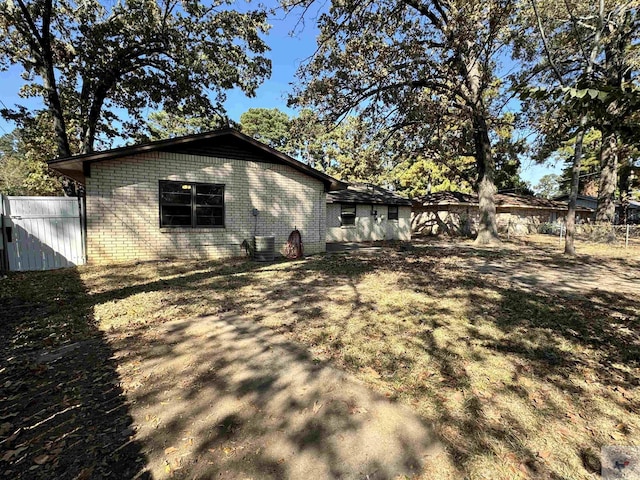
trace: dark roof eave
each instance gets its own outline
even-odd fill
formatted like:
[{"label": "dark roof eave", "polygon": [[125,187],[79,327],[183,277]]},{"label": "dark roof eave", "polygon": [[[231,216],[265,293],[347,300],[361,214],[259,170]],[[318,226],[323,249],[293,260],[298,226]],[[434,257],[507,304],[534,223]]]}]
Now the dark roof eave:
[{"label": "dark roof eave", "polygon": [[386,205],[413,206],[410,200],[397,199],[379,200],[381,199],[343,198],[333,198],[327,197],[327,203],[330,204],[336,203],[355,204],[363,204]]},{"label": "dark roof eave", "polygon": [[408,206],[412,206],[411,200],[400,196],[390,191],[378,191],[377,193],[358,190],[347,188],[339,191],[328,193],[326,200],[328,204],[336,203],[353,204],[391,205]]},{"label": "dark roof eave", "polygon": [[[167,148],[182,145],[186,145],[192,142],[216,138],[226,135],[231,135],[253,146],[278,159],[283,163],[324,183],[327,191],[343,190],[347,187],[345,183],[312,168],[307,165],[260,142],[232,128],[226,128],[219,130],[176,138],[161,140],[135,145],[120,147],[100,152],[94,152],[50,160],[46,163],[53,169],[75,180],[84,179],[83,166],[85,162],[90,164],[102,161],[149,152],[160,151]],[[62,168],[63,165],[75,168]],[[69,174],[70,171],[78,173]]]}]

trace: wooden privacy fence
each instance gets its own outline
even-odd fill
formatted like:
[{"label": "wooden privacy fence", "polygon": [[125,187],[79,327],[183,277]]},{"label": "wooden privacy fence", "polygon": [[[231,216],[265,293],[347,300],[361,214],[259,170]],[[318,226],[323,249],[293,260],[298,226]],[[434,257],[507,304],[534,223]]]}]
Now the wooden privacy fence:
[{"label": "wooden privacy fence", "polygon": [[1,249],[0,253],[3,259],[3,268],[14,271],[44,270],[68,267],[85,263],[85,251],[83,230],[83,209],[81,199],[65,197],[16,197],[0,196],[1,210],[0,225],[2,233]]}]

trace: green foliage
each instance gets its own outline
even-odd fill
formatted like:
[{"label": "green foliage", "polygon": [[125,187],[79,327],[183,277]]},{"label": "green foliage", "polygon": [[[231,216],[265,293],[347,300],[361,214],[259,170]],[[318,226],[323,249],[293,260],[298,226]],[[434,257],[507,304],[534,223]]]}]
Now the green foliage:
[{"label": "green foliage", "polygon": [[389,167],[393,153],[387,147],[375,134],[375,131],[367,121],[360,117],[350,116],[328,134],[332,140],[328,149],[328,154],[331,161],[326,170],[329,174],[346,181],[379,184],[383,183],[383,177]]},{"label": "green foliage", "polygon": [[179,110],[175,113],[170,113],[164,110],[160,110],[149,114],[144,131],[143,131],[134,136],[135,143],[152,141],[177,137],[205,132],[221,128],[227,124],[226,119],[218,115],[209,116],[203,115],[194,115],[184,114],[182,110]]},{"label": "green foliage", "polygon": [[[600,131],[595,129],[590,129],[584,136],[578,193],[584,195],[593,196],[597,196],[598,187],[597,182],[600,169],[600,165],[599,154],[602,136]],[[560,190],[564,193],[569,193],[571,179],[571,175],[576,138],[572,137],[566,141],[561,143],[559,147],[553,154],[552,159],[563,162],[564,166],[560,182]]]},{"label": "green foliage", "polygon": [[[17,0],[0,2],[0,67],[18,65],[23,67],[25,82],[20,92],[25,97],[42,96],[53,119],[53,129],[47,133],[55,139],[58,155],[92,151],[96,137],[108,141],[117,136],[132,136],[145,123],[141,113],[147,108],[161,108],[169,112],[179,111],[186,116],[197,114],[212,118],[221,115],[226,89],[238,88],[251,96],[270,71],[270,62],[263,55],[268,49],[261,36],[267,32],[266,13],[263,9],[235,11],[231,0],[193,1],[178,3],[174,0],[127,0],[109,3],[92,0],[76,3],[65,0]],[[127,121],[120,118],[124,111]]]},{"label": "green foliage", "polygon": [[548,174],[541,177],[539,181],[533,188],[536,195],[546,198],[550,199],[555,197],[561,193],[561,183],[562,177],[558,175],[554,174]]},{"label": "green foliage", "polygon": [[[529,123],[539,134],[536,157],[541,161],[555,155],[569,159],[567,145],[575,145],[576,132],[582,118],[586,119],[587,128],[598,130],[606,129],[616,132],[628,145],[639,141],[638,107],[640,103],[640,91],[637,78],[640,55],[637,44],[640,39],[640,25],[636,19],[640,2],[636,0],[625,2],[557,2],[553,0],[532,0],[520,4],[520,21],[532,34],[519,39],[519,60],[525,64],[518,89]],[[591,142],[587,138],[583,171],[593,173],[599,170],[599,166],[594,167],[595,152],[590,147]]]},{"label": "green foliage", "polygon": [[316,113],[309,109],[302,109],[297,117],[291,118],[290,129],[290,134],[291,150],[295,157],[315,168],[322,171],[327,171],[332,161],[331,156],[333,153],[330,151],[334,142],[333,137],[333,128],[322,122]]},{"label": "green foliage", "polygon": [[[413,196],[445,190],[471,192],[476,172],[473,156],[456,155],[446,147],[446,143],[434,132],[433,141],[439,150],[422,154],[424,143],[406,130],[398,131],[394,136],[377,129],[371,122],[360,116],[349,116],[337,125],[327,125],[311,110],[303,109],[298,116],[291,118],[277,109],[265,109],[255,108],[241,114],[241,125],[243,132],[320,170],[347,182],[364,182],[390,187],[408,196]],[[527,187],[519,177],[519,156],[522,152],[522,142],[513,142],[511,138],[513,117],[502,122],[498,133],[496,177],[501,188],[522,191]],[[442,127],[440,135],[466,139],[467,132],[462,133],[453,125]]]},{"label": "green foliage", "polygon": [[515,138],[516,116],[510,112],[497,118],[494,128],[494,141],[493,148],[495,163],[495,185],[499,191],[511,192],[521,194],[533,194],[529,184],[521,179],[521,156],[525,154],[527,150],[527,145],[525,140]]},{"label": "green foliage", "polygon": [[242,114],[240,118],[240,125],[242,132],[268,145],[285,153],[292,153],[291,145],[290,120],[287,114],[275,108],[271,109],[259,108],[252,108]]},{"label": "green foliage", "polygon": [[445,191],[450,191],[466,193],[471,193],[473,189],[472,183],[468,180],[470,176],[467,172],[474,169],[474,159],[470,157],[463,157],[444,163],[439,163],[423,157],[419,157],[413,160],[406,160],[397,164],[390,173],[391,181],[394,189],[410,198],[421,196],[430,193]]},{"label": "green foliage", "polygon": [[59,195],[63,194],[61,181],[48,168],[44,160],[38,158],[37,152],[32,149],[18,131],[0,137],[0,194],[9,195]]}]

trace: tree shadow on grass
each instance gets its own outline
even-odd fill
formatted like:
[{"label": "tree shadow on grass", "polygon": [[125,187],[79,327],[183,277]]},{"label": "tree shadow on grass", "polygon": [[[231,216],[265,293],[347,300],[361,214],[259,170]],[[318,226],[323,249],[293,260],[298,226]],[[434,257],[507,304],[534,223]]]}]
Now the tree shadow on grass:
[{"label": "tree shadow on grass", "polygon": [[[388,478],[395,472],[414,472],[429,446],[422,433],[430,421],[462,476],[477,472],[479,458],[498,458],[504,463],[537,478],[564,478],[553,455],[547,463],[544,444],[557,437],[557,431],[546,432],[535,449],[528,439],[549,424],[563,425],[568,421],[580,426],[568,432],[580,438],[564,441],[574,450],[572,467],[593,470],[594,452],[603,438],[592,439],[584,434],[597,413],[613,422],[621,410],[637,416],[637,403],[622,398],[622,390],[638,386],[630,367],[637,353],[637,307],[632,299],[609,292],[583,291],[578,299],[520,288],[508,288],[500,278],[478,278],[469,272],[449,272],[438,262],[452,255],[453,264],[464,264],[465,258],[488,260],[508,257],[503,253],[464,253],[456,259],[453,249],[434,254],[418,249],[404,252],[388,250],[377,256],[340,255],[284,264],[219,264],[157,265],[162,278],[143,272],[127,283],[128,270],[114,272],[83,305],[116,302],[147,293],[161,293],[156,312],[186,302],[183,321],[122,325],[122,331],[109,334],[123,377],[123,386],[135,405],[129,408],[139,432],[137,438],[155,475],[282,478],[310,476],[317,477]],[[416,403],[424,419],[396,422],[414,429],[399,433],[392,424],[368,431],[372,419],[397,418],[400,407],[370,392],[350,396],[346,383],[286,338],[294,337],[311,349],[326,348],[338,365],[352,371],[373,370],[375,387],[408,404]],[[369,273],[379,280],[394,276],[402,296],[398,311],[370,296],[362,283]],[[575,379],[584,372],[609,389],[589,408],[591,389]],[[192,313],[188,304],[202,298],[205,312],[225,314],[212,319]],[[245,317],[267,321],[292,337],[275,336],[271,330],[247,321]],[[429,307],[411,302],[414,294],[430,298]],[[604,400],[619,406],[616,412],[599,411]],[[49,305],[46,300],[32,298],[31,305]],[[336,287],[342,288],[343,296],[328,297]],[[84,312],[59,308],[76,318]],[[386,461],[389,449],[398,453],[392,462]],[[508,479],[511,470],[491,473]],[[250,298],[238,292],[251,286]],[[332,316],[326,316],[330,306],[338,307]],[[64,314],[53,323],[65,323]],[[372,355],[358,355],[367,348]]]},{"label": "tree shadow on grass", "polygon": [[176,471],[178,475],[201,478],[244,478],[253,476],[261,478],[393,478],[397,475],[417,473],[426,455],[438,445],[427,425],[408,409],[370,391],[346,375],[324,364],[312,361],[307,352],[269,329],[232,314],[169,322],[152,329],[140,326],[113,340],[121,360],[125,390],[136,406],[134,413],[139,429],[138,435],[148,454],[152,472]]},{"label": "tree shadow on grass", "polygon": [[506,340],[495,342],[492,348],[513,353],[530,360],[534,366],[539,367],[539,374],[544,376],[555,369],[574,369],[580,366],[593,368],[600,382],[606,385],[622,385],[633,388],[640,385],[640,318],[638,314],[640,306],[635,299],[627,295],[597,290],[587,291],[580,297],[551,296],[522,290],[497,288],[501,299],[494,323],[507,334]]},{"label": "tree shadow on grass", "polygon": [[91,304],[87,302],[85,289],[76,268],[44,272],[13,273],[0,281],[0,317],[3,321],[0,337],[1,364],[0,383],[3,387],[0,397],[0,470],[7,478],[50,479],[151,478],[144,472],[146,460],[137,441],[133,440],[132,421],[112,358],[113,352],[94,323]]}]

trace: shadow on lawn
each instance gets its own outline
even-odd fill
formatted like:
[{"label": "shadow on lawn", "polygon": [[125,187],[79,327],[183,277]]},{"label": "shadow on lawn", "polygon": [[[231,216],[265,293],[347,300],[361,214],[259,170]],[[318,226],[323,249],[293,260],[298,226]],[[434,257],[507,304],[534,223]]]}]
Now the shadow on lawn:
[{"label": "shadow on lawn", "polygon": [[[450,257],[454,250],[444,248],[439,250],[418,249],[398,260],[390,253],[381,258],[359,258],[379,273],[402,273],[399,286],[405,291],[425,293],[437,301],[460,303],[460,308],[453,322],[447,312],[440,319],[435,306],[427,317],[418,310],[408,315],[411,340],[379,354],[384,357],[398,357],[373,365],[382,376],[395,382],[399,397],[412,403],[427,399],[435,414],[426,418],[437,425],[436,431],[463,475],[471,473],[466,467],[484,456],[495,456],[510,459],[517,469],[511,473],[540,478],[565,478],[566,465],[550,468],[544,438],[534,450],[527,438],[539,433],[540,426],[553,424],[571,429],[558,456],[567,455],[585,469],[576,478],[599,471],[599,448],[604,444],[629,441],[638,425],[639,399],[634,393],[640,385],[640,305],[633,295],[591,288],[554,291],[551,281],[539,290],[523,284],[508,289],[510,275],[517,274],[519,267],[516,263],[497,275],[480,277],[474,271],[451,268],[443,277],[433,261],[434,257]],[[578,259],[571,262],[575,275],[593,273],[593,267],[606,272],[607,266],[590,259]],[[424,351],[431,369],[424,383],[412,382],[411,371],[418,368],[419,351]],[[502,360],[493,371],[475,372],[475,381],[467,369],[475,363],[488,366],[497,356]],[[501,251],[479,255],[470,248],[454,259],[461,264],[469,257],[500,258]],[[527,262],[548,268],[548,258],[527,258]],[[519,398],[520,408],[507,407],[513,395]],[[626,266],[628,277],[632,279],[635,262]],[[390,338],[400,336],[392,328],[383,333]],[[514,370],[513,377],[504,379],[501,371]],[[499,329],[500,335],[482,333],[488,328]],[[413,346],[416,357],[401,353]],[[498,419],[485,415],[488,411],[499,412]],[[547,441],[558,436],[558,431],[550,431]],[[561,268],[562,262],[553,260],[552,264]]]},{"label": "shadow on lawn", "polygon": [[0,411],[0,472],[7,478],[39,479],[150,478],[144,472],[146,460],[133,436],[132,422],[112,357],[113,353],[93,321],[91,304],[87,302],[85,289],[75,268],[48,272],[15,273],[0,281],[0,318],[4,319],[0,333],[0,351],[2,355]]},{"label": "shadow on lawn", "polygon": [[[406,251],[385,251],[385,255],[336,255],[283,265],[229,264],[157,265],[161,274],[181,276],[148,282],[144,276],[123,287],[100,289],[90,300],[97,304],[148,292],[166,292],[168,305],[177,300],[198,301],[201,292],[214,292],[216,300],[206,312],[222,316],[191,322],[174,322],[128,329],[114,345],[131,377],[124,380],[127,394],[136,401],[136,422],[140,427],[139,436],[154,472],[227,477],[256,476],[277,478],[310,476],[331,478],[357,471],[361,477],[388,478],[397,472],[412,472],[434,442],[424,422],[433,424],[460,476],[470,475],[478,458],[499,457],[517,471],[496,473],[496,477],[521,474],[541,478],[565,478],[556,458],[545,460],[544,442],[533,448],[528,439],[544,425],[575,423],[558,456],[566,454],[585,469],[577,477],[598,471],[597,452],[607,432],[583,436],[591,424],[605,417],[614,425],[621,420],[601,406],[608,401],[635,417],[640,406],[620,393],[637,388],[638,336],[637,302],[623,295],[598,290],[554,291],[550,282],[535,290],[521,283],[511,288],[506,280],[517,273],[525,257],[530,268],[573,268],[578,276],[607,268],[590,259],[564,260],[506,250],[486,251],[471,247],[458,251],[448,248],[417,248]],[[424,414],[422,422],[367,390],[349,387],[330,369],[314,363],[305,352],[267,329],[237,316],[268,322],[278,317],[272,327],[313,348],[323,347],[337,364],[353,372],[372,368],[376,373],[374,384],[406,403],[429,406],[433,414]],[[378,300],[367,300],[359,284],[367,273],[400,274],[399,288],[408,293],[419,292],[435,300],[428,310],[405,308],[401,311],[381,311]],[[478,265],[496,260],[512,261],[502,270],[480,277],[472,268],[462,271],[451,266],[475,259]],[[498,355],[502,362],[482,386],[467,367],[481,364]],[[342,302],[343,316],[326,326],[325,307]],[[410,376],[420,365],[420,354],[429,358],[425,380]],[[359,356],[350,343],[355,335],[362,349],[380,348],[369,357]],[[346,300],[328,299],[327,292],[340,285],[349,293]],[[585,376],[603,386],[601,392],[575,381]],[[252,299],[237,295],[240,288],[252,285]],[[266,281],[257,276],[274,271],[282,273]],[[483,326],[495,327],[501,334],[485,335]],[[443,268],[439,260],[452,256],[455,263]],[[371,430],[371,421],[394,419]],[[363,326],[355,328],[351,319],[364,319]],[[444,342],[441,332],[448,330],[450,338]],[[491,410],[500,412],[497,418],[485,414]],[[508,405],[517,399],[520,410]],[[591,402],[594,391],[601,401]],[[499,369],[513,373],[504,377]],[[398,432],[397,425],[410,426]]]},{"label": "shadow on lawn", "polygon": [[143,407],[136,416],[140,426],[138,435],[148,453],[152,472],[175,471],[190,478],[318,478],[357,478],[386,479],[419,471],[424,458],[438,444],[425,424],[407,408],[391,403],[335,369],[311,360],[307,352],[269,329],[231,314],[184,321],[173,321],[151,330],[146,326],[130,330],[116,343],[125,369],[134,368],[128,385],[126,377],[124,384],[130,398]]},{"label": "shadow on lawn", "polygon": [[[2,338],[3,351],[12,350],[0,382],[29,379],[16,385],[16,392],[2,399],[2,414],[11,426],[5,438],[21,425],[30,426],[71,405],[82,404],[12,439],[12,449],[31,440],[34,445],[0,466],[25,475],[39,454],[52,456],[26,478],[68,478],[95,462],[92,479],[111,469],[121,478],[130,478],[147,466],[155,477],[174,476],[241,478],[248,476],[264,478],[391,478],[400,472],[413,473],[438,443],[444,444],[459,476],[468,476],[476,459],[503,456],[526,474],[537,478],[564,478],[528,444],[527,437],[536,433],[526,417],[534,415],[539,424],[567,421],[567,410],[553,398],[527,388],[518,376],[557,390],[594,418],[610,414],[599,410],[601,402],[589,406],[591,392],[570,379],[586,372],[608,389],[637,388],[639,378],[628,372],[638,368],[638,306],[632,298],[604,291],[581,291],[578,299],[559,293],[507,287],[499,276],[480,279],[468,270],[445,278],[438,258],[454,255],[454,249],[415,248],[408,251],[386,251],[384,255],[338,255],[285,264],[264,265],[245,262],[156,264],[157,274],[170,278],[149,280],[148,273],[129,278],[127,269],[104,277],[88,297],[75,271],[51,272],[21,278],[29,290],[15,292],[0,308],[0,314],[12,317],[12,328]],[[117,359],[93,324],[93,306],[151,292],[164,292],[153,315],[175,302],[203,302],[205,315],[194,322],[188,306],[179,313],[192,319],[121,325],[108,335]],[[368,273],[400,275],[396,287],[407,294],[422,294],[434,300],[428,309],[403,300],[396,311],[367,296],[359,284]],[[324,348],[337,364],[353,372],[373,370],[375,387],[404,402],[429,408],[422,418],[312,358],[287,337],[302,342],[310,349]],[[478,373],[468,369],[498,355],[514,369],[513,378],[488,377],[485,390],[478,389]],[[588,473],[598,470],[597,451],[603,439],[566,440]],[[83,343],[40,371],[30,372],[45,344],[47,350],[79,339]],[[470,258],[486,260],[505,258],[509,253],[468,249],[457,255],[459,264]],[[612,391],[607,398],[634,416],[640,407]],[[514,396],[529,408],[520,417],[501,402]],[[122,366],[122,387],[133,404],[130,410],[124,402],[113,363]],[[45,284],[62,285],[58,298],[38,297],[37,291],[52,292]],[[340,304],[340,319],[325,316],[327,303]],[[326,296],[337,285],[347,292],[342,300]],[[62,451],[46,441],[66,434]],[[67,338],[47,340],[60,325]],[[370,357],[354,355],[353,337],[356,349],[372,349]],[[238,295],[241,287],[253,286],[251,298]],[[136,442],[127,443],[132,422],[137,430]],[[257,323],[278,317],[271,330]],[[484,334],[486,325],[496,328],[500,335]],[[500,412],[499,419],[484,414],[491,408]],[[260,273],[281,272],[265,281]],[[423,377],[411,375],[426,365]],[[354,326],[352,319],[363,319],[362,326]],[[46,326],[34,321],[34,316],[47,321]],[[437,441],[429,426],[436,425]],[[28,396],[36,401],[19,403]]]},{"label": "shadow on lawn", "polygon": [[494,323],[513,339],[495,347],[507,352],[512,352],[529,359],[540,367],[539,374],[543,376],[555,368],[597,367],[598,381],[605,385],[635,387],[640,386],[640,378],[631,374],[640,370],[640,319],[638,315],[639,303],[627,295],[597,290],[583,292],[585,297],[553,297],[512,289],[498,289],[502,298]]},{"label": "shadow on lawn", "polygon": [[[638,315],[640,304],[632,297],[596,289],[577,295],[552,295],[521,289],[508,289],[493,285],[493,292],[498,293],[500,299],[497,305],[480,294],[470,294],[469,317],[491,322],[505,334],[500,337],[484,336],[474,327],[469,327],[469,333],[479,345],[513,360],[516,367],[509,388],[520,397],[543,422],[577,429],[575,434],[579,437],[581,431],[588,434],[579,442],[563,433],[564,443],[578,459],[587,474],[600,474],[600,446],[629,442],[631,432],[637,428],[640,400],[634,393],[640,385],[640,319]],[[538,477],[563,478],[546,470],[545,462],[534,452],[528,452],[519,447],[514,450],[524,459],[528,471]],[[555,387],[570,406],[560,406],[548,395],[550,387]],[[527,378],[543,387],[536,390],[522,386],[521,378]],[[526,430],[518,431],[519,420],[511,419],[517,438],[526,438]],[[487,425],[481,425],[479,431],[486,431]],[[513,445],[520,444],[512,439],[508,442]]]}]

